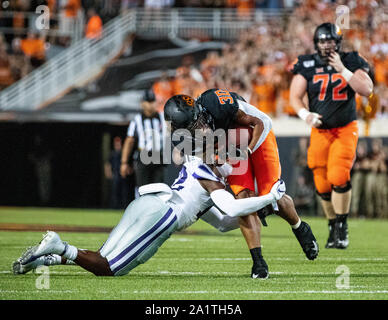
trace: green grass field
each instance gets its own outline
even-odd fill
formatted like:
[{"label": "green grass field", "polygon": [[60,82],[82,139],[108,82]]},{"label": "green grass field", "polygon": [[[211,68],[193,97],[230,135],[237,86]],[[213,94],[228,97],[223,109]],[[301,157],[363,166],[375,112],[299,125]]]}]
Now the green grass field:
[{"label": "green grass field", "polygon": [[[268,217],[268,228],[263,228],[262,238],[263,252],[270,269],[270,278],[266,280],[250,279],[251,257],[239,229],[222,235],[201,220],[184,232],[173,235],[159,250],[153,258],[124,277],[97,277],[76,266],[58,266],[50,267],[50,289],[37,289],[35,284],[40,275],[33,273],[16,276],[11,273],[11,264],[27,247],[40,241],[43,232],[0,231],[0,299],[141,299],[145,300],[156,299],[206,299],[240,299],[244,300],[275,299],[388,299],[388,220],[365,220],[349,219],[350,247],[345,251],[324,249],[327,233],[327,222],[321,218],[308,218],[304,219],[311,225],[320,246],[320,254],[316,261],[307,261],[288,224],[278,217]],[[118,211],[17,208],[0,208],[0,223],[51,224],[113,227],[119,220],[122,213]],[[107,238],[108,233],[83,233],[61,232],[61,238],[81,248],[97,250]],[[349,288],[337,288],[336,283],[339,276],[335,269],[343,264],[350,270]]]}]

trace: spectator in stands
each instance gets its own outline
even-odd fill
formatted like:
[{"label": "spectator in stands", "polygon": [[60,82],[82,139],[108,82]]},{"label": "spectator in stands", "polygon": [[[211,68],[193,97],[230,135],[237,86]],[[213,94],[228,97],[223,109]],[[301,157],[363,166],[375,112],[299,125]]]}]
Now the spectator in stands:
[{"label": "spectator in stands", "polygon": [[252,9],[253,9],[255,5],[254,0],[238,0],[237,3],[237,17],[240,19],[249,19],[252,13]]},{"label": "spectator in stands", "polygon": [[44,37],[39,37],[39,34],[33,32],[29,32],[26,38],[22,40],[21,41],[21,49],[25,55],[29,58],[32,66],[34,67],[38,67],[45,62],[45,52],[46,50]]},{"label": "spectator in stands", "polygon": [[0,48],[0,90],[12,84],[13,80],[11,68],[10,60],[8,55],[4,48]]},{"label": "spectator in stands", "polygon": [[[135,171],[136,178],[136,185],[139,186],[151,183],[164,181],[164,166],[162,162],[164,141],[166,128],[163,113],[157,111],[155,93],[151,90],[145,90],[141,102],[142,112],[136,115],[130,123],[122,152],[120,172],[123,178]],[[132,155],[134,160],[134,165],[131,164]]]},{"label": "spectator in stands", "polygon": [[90,8],[87,13],[88,17],[88,21],[86,25],[85,34],[86,38],[91,39],[98,39],[102,36],[103,24],[101,19],[94,8]]},{"label": "spectator in stands", "polygon": [[173,83],[171,77],[169,77],[167,71],[163,71],[160,77],[160,79],[153,84],[152,89],[155,94],[157,107],[158,112],[162,112],[164,107],[165,102],[172,96],[174,95],[174,88]]}]

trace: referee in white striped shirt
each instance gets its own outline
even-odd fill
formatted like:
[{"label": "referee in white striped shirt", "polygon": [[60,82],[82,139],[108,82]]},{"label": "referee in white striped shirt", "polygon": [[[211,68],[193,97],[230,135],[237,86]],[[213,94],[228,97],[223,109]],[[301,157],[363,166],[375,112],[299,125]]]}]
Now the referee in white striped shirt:
[{"label": "referee in white striped shirt", "polygon": [[[123,147],[122,151],[120,172],[123,177],[135,173],[137,186],[158,182],[164,182],[164,166],[162,162],[163,147],[166,130],[163,113],[156,110],[157,106],[155,102],[155,93],[151,90],[144,91],[141,103],[142,112],[136,115],[129,125],[126,138]],[[159,159],[158,163],[144,164],[141,160],[140,153],[148,152],[150,156],[152,153],[152,159]],[[131,162],[133,158],[134,163]]]}]

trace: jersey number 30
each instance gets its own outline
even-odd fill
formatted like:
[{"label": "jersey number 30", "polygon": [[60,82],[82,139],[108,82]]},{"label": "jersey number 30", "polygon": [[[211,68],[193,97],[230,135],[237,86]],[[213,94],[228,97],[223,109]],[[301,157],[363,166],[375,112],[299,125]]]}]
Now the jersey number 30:
[{"label": "jersey number 30", "polygon": [[228,91],[224,90],[219,90],[215,91],[215,93],[217,96],[220,103],[220,104],[224,105],[227,102],[231,104],[233,104],[234,101],[233,98]]},{"label": "jersey number 30", "polygon": [[329,74],[322,74],[314,75],[313,80],[313,84],[315,84],[319,82],[321,82],[319,98],[318,97],[319,101],[324,101],[326,96],[326,91],[330,80],[333,83],[339,80],[341,81],[334,88],[333,86],[332,95],[332,100],[334,101],[338,101],[347,100],[348,96],[346,91],[344,92],[339,92],[342,90],[346,87],[347,84],[344,78],[338,73],[335,73],[330,75],[332,76],[329,79]]}]

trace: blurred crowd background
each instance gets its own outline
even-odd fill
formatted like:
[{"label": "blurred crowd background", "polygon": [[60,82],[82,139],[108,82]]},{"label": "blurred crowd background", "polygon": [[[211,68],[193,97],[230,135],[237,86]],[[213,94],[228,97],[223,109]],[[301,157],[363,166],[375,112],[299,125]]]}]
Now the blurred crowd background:
[{"label": "blurred crowd background", "polygon": [[[16,0],[14,1],[1,1],[0,14],[0,27],[8,27],[17,31],[28,27],[24,15],[30,12],[35,12],[35,8],[41,4],[48,5],[52,19],[50,26],[51,37],[45,30],[39,31],[32,25],[28,32],[12,32],[0,34],[0,90],[18,80],[62,49],[70,44],[67,32],[78,24],[74,22],[80,20],[86,37],[94,38],[99,36],[103,29],[103,24],[123,11],[142,6],[146,9],[157,10],[167,7],[198,7],[217,8],[222,7],[237,8],[237,14],[231,15],[231,19],[244,19],[250,11],[259,8],[278,10],[288,9],[285,14],[253,26],[240,34],[239,39],[226,44],[221,52],[212,52],[199,64],[195,65],[190,57],[184,60],[174,77],[164,76],[153,86],[161,109],[167,97],[177,93],[184,93],[196,96],[208,88],[223,87],[240,92],[246,100],[272,116],[295,115],[289,103],[289,86],[292,75],[290,69],[298,55],[315,52],[312,37],[316,26],[323,22],[333,20],[333,12],[338,5],[345,4],[351,9],[349,18],[351,29],[343,29],[343,49],[347,51],[356,50],[373,66],[372,75],[375,81],[376,107],[376,117],[388,117],[388,22],[385,1],[366,0],[356,1],[329,1],[231,0],[207,1],[193,0],[185,1],[163,0],[138,1],[132,0]],[[359,97],[357,100],[360,116],[367,101]],[[7,16],[7,11],[21,14]],[[199,39],[203,41],[210,39]]]},{"label": "blurred crowd background", "polygon": [[[317,25],[328,21],[333,22],[333,12],[342,3],[350,8],[350,29],[343,28],[343,51],[357,50],[372,66],[371,75],[375,83],[374,95],[368,99],[357,96],[357,107],[360,118],[365,118],[366,109],[373,118],[388,118],[388,1],[366,0],[335,1],[259,0],[53,0],[1,0],[0,5],[0,47],[0,90],[17,81],[55,55],[71,45],[71,33],[74,28],[81,28],[84,36],[93,39],[99,38],[106,22],[123,12],[141,7],[154,13],[167,8],[233,8],[230,18],[243,21],[256,9],[279,11],[281,13],[242,32],[238,39],[225,43],[222,50],[209,52],[204,60],[197,64],[189,54],[184,58],[180,67],[176,69],[175,75],[165,72],[152,86],[156,98],[155,107],[160,112],[166,100],[174,94],[186,94],[196,97],[205,90],[216,87],[225,88],[239,93],[249,102],[273,118],[290,117],[296,116],[289,102],[289,87],[292,76],[291,69],[298,55],[315,52],[312,36]],[[388,178],[387,174],[388,156],[388,146],[384,145],[382,139],[360,140],[352,177],[354,199],[351,210],[354,215],[369,217],[386,217],[388,212]],[[297,206],[306,212],[315,211],[317,206],[311,173],[306,164],[308,138],[301,138],[294,156],[296,167],[291,189]],[[41,4],[50,8],[50,31],[37,29],[28,17]],[[205,41],[210,40],[197,34],[196,40]]]}]

